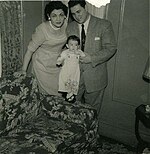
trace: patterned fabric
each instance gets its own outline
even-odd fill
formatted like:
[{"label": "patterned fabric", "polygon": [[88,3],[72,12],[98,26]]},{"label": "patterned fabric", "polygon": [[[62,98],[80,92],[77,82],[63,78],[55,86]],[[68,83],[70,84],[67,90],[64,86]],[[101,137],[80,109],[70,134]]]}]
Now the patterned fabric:
[{"label": "patterned fabric", "polygon": [[64,101],[62,97],[46,95],[39,93],[37,83],[35,78],[31,77],[22,76],[18,77],[10,76],[9,77],[1,79],[0,84],[0,149],[0,153],[5,154],[27,154],[32,153],[39,154],[43,153],[56,154],[87,154],[90,149],[96,145],[97,137],[97,128],[96,111],[89,106],[84,105],[79,102],[72,104]]},{"label": "patterned fabric", "polygon": [[27,120],[29,120],[33,117],[37,116],[40,109],[40,104],[38,100],[39,99],[39,95],[37,87],[36,80],[32,80],[32,77],[28,77],[22,76],[18,78],[13,77],[15,76],[9,76],[11,77],[4,78],[1,82],[0,86],[1,96],[1,109],[0,116],[4,123],[5,123],[5,127],[6,127],[4,131],[0,132],[0,134],[6,131],[8,131],[12,129],[18,125],[23,123]]},{"label": "patterned fabric", "polygon": [[20,51],[24,51],[22,49],[22,19],[21,14],[22,16],[21,9],[21,1],[0,1],[0,23],[1,27],[0,31],[1,35],[2,56],[2,75],[3,77],[8,75],[13,74],[14,71],[18,71],[21,67],[22,65],[22,61],[23,53]]}]

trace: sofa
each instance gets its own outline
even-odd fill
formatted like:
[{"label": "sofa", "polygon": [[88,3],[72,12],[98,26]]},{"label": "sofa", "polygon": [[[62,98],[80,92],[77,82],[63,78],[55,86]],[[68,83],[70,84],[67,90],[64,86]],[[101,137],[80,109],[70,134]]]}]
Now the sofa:
[{"label": "sofa", "polygon": [[61,97],[49,95],[44,94],[39,92],[38,87],[37,80],[32,76],[28,76],[22,75],[18,76],[12,75],[0,79],[0,153],[3,154],[88,154],[91,148],[95,147],[97,142],[97,133],[98,125],[96,111],[91,107],[87,105],[83,104],[79,102],[71,103],[67,102]]}]

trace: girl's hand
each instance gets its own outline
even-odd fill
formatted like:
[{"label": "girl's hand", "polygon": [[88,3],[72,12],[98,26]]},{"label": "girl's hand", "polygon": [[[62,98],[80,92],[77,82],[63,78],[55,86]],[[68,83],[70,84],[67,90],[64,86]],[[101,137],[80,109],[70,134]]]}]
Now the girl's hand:
[{"label": "girl's hand", "polygon": [[91,61],[91,56],[87,53],[85,53],[85,56],[80,58],[80,62],[83,63],[88,64],[86,63],[91,63],[92,59]]}]

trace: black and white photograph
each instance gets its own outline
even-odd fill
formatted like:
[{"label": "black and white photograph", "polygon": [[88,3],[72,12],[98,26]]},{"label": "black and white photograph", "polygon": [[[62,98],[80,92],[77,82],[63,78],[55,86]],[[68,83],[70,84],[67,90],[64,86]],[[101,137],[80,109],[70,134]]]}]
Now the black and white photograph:
[{"label": "black and white photograph", "polygon": [[31,0],[1,0],[0,3],[0,154],[150,154],[150,67],[149,26],[150,22],[149,17],[149,0]]}]

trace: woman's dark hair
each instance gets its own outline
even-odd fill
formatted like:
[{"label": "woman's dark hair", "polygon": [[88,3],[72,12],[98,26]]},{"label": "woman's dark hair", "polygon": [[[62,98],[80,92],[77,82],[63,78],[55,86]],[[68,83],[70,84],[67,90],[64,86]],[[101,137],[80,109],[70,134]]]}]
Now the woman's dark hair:
[{"label": "woman's dark hair", "polygon": [[68,4],[69,8],[74,7],[74,6],[79,4],[81,7],[85,8],[86,3],[85,0],[69,0]]},{"label": "woman's dark hair", "polygon": [[78,37],[75,35],[70,35],[67,39],[66,45],[67,43],[68,45],[69,40],[77,41],[78,43],[78,45],[80,45],[80,41],[79,37]]},{"label": "woman's dark hair", "polygon": [[67,16],[68,10],[67,6],[60,1],[50,1],[45,7],[44,14],[46,22],[48,19],[48,15],[50,15],[52,11],[56,9],[57,10],[62,9],[65,15],[66,16]]}]

